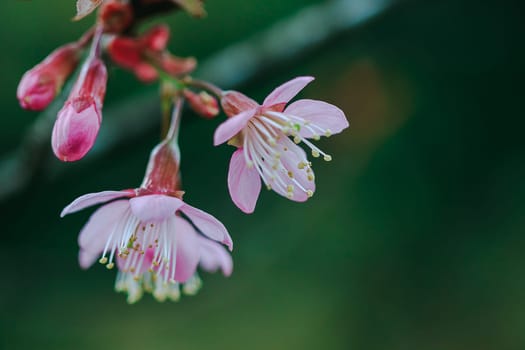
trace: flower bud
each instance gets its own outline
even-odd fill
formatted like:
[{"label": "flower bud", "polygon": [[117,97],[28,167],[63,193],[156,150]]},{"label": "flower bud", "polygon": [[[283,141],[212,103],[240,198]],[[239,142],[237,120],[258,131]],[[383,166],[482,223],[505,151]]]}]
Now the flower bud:
[{"label": "flower bud", "polygon": [[68,101],[59,113],[53,129],[52,138],[52,146],[55,154],[61,161],[75,161],[83,158],[92,147],[96,139],[100,125],[101,115],[93,100],[80,99]]},{"label": "flower bud", "polygon": [[106,89],[107,75],[106,68],[101,60],[97,58],[90,58],[85,64],[80,75],[65,104],[59,113],[53,129],[52,140],[53,151],[58,158],[63,161],[75,161],[80,159],[92,148],[99,130],[102,119],[101,110]]},{"label": "flower bud", "polygon": [[191,107],[195,112],[204,117],[209,119],[213,118],[219,114],[219,108],[217,100],[206,92],[202,91],[198,95],[190,90],[186,89],[184,91],[184,96],[188,101]]},{"label": "flower bud", "polygon": [[36,111],[45,109],[49,105],[59,92],[65,81],[75,69],[78,63],[80,50],[77,44],[67,44],[55,50],[39,64],[24,74],[19,84],[17,91],[17,97],[22,108]]}]

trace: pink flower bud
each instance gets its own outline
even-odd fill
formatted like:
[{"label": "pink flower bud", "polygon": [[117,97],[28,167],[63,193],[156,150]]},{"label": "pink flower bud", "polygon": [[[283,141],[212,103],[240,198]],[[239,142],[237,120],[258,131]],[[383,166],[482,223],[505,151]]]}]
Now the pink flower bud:
[{"label": "pink flower bud", "polygon": [[75,161],[81,159],[92,148],[99,130],[101,115],[93,100],[89,101],[79,99],[75,101],[68,101],[59,113],[53,129],[52,138],[52,146],[55,154],[61,161]]},{"label": "pink flower bud", "polygon": [[43,110],[49,105],[59,92],[65,81],[77,66],[79,59],[79,47],[75,44],[67,44],[55,50],[39,64],[24,74],[19,84],[17,91],[17,97],[22,108],[32,110]]},{"label": "pink flower bud", "polygon": [[80,159],[92,148],[99,130],[102,119],[101,110],[106,89],[107,75],[106,68],[101,60],[97,58],[91,58],[85,63],[81,73],[64,106],[59,113],[53,129],[52,140],[53,151],[58,158],[63,161],[75,161]]},{"label": "pink flower bud", "polygon": [[188,101],[191,107],[195,112],[204,117],[209,119],[213,118],[219,114],[219,108],[217,100],[214,97],[203,91],[197,94],[188,89],[184,90],[184,95]]}]

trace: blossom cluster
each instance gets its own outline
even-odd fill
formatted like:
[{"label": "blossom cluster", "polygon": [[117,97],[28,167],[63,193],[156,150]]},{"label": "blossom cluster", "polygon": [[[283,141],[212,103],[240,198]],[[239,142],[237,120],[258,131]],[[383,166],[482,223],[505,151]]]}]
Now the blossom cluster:
[{"label": "blossom cluster", "polygon": [[94,193],[83,195],[64,208],[61,217],[95,205],[103,204],[91,216],[79,235],[79,260],[81,267],[88,268],[97,260],[109,269],[118,269],[115,289],[127,293],[129,303],[137,302],[148,291],[158,300],[178,300],[182,292],[189,295],[194,294],[201,285],[198,268],[208,271],[220,270],[228,277],[233,271],[233,262],[229,253],[233,248],[233,241],[224,225],[213,216],[184,202],[180,173],[181,152],[178,144],[180,120],[185,102],[195,112],[207,119],[213,119],[223,111],[227,118],[216,129],[213,139],[216,146],[226,143],[236,148],[230,160],[227,184],[232,201],[244,214],[254,212],[262,185],[293,201],[302,202],[313,196],[315,189],[315,177],[308,154],[329,161],[333,158],[311,142],[339,133],[349,126],[344,113],[334,105],[317,100],[303,99],[290,103],[293,98],[315,78],[306,76],[297,77],[276,88],[260,104],[238,91],[224,90],[206,81],[195,79],[191,75],[197,64],[196,59],[176,57],[167,50],[170,34],[168,26],[158,25],[138,34],[134,25],[148,6],[183,9],[196,16],[205,14],[199,0],[146,0],[131,2],[123,0],[77,0],[77,19],[83,18],[99,7],[96,24],[77,41],[59,47],[22,77],[16,94],[23,108],[36,111],[46,109],[60,92],[69,78],[75,74],[75,80],[69,89],[67,99],[57,116],[51,138],[52,149],[58,159],[68,162],[81,160],[95,144],[102,121],[102,112],[108,77],[106,60],[132,73],[144,83],[160,82],[162,110],[169,121],[160,142],[151,152],[143,182],[138,188]]}]

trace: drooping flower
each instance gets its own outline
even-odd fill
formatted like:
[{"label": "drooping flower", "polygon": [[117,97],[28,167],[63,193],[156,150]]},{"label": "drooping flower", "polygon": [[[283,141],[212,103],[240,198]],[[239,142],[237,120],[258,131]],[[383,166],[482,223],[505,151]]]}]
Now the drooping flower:
[{"label": "drooping flower", "polygon": [[20,82],[17,91],[17,97],[21,106],[25,109],[39,111],[45,109],[54,99],[60,91],[64,83],[78,65],[81,48],[77,43],[71,43],[60,47],[47,56],[41,63],[25,73]]},{"label": "drooping flower", "polygon": [[88,268],[98,259],[110,269],[116,265],[119,271],[115,287],[117,291],[124,291],[128,293],[128,302],[134,302],[141,298],[144,291],[152,293],[156,299],[162,301],[168,298],[175,300],[180,296],[180,285],[186,294],[194,294],[200,285],[200,280],[196,272],[198,265],[209,272],[220,268],[227,277],[232,273],[232,261],[223,244],[231,250],[233,246],[232,240],[223,224],[211,215],[182,201],[183,192],[178,190],[178,148],[164,141],[152,152],[144,180],[140,188],[120,191],[107,191],[80,196],[62,211],[61,216],[76,212],[90,206],[102,203],[107,203],[95,212],[81,231],[79,238],[80,253],[79,258],[81,267]]},{"label": "drooping flower", "polygon": [[253,213],[261,187],[261,179],[268,188],[295,201],[305,201],[312,196],[315,190],[314,174],[305,152],[296,144],[303,143],[310,148],[314,157],[323,156],[324,160],[330,161],[331,157],[308,140],[311,139],[318,140],[322,136],[328,137],[345,129],[349,124],[343,112],[335,106],[321,101],[304,99],[285,105],[314,78],[310,77],[298,77],[278,87],[266,97],[262,105],[239,92],[231,91],[224,93],[221,103],[224,110],[229,118],[218,127],[214,136],[214,144],[219,145],[226,142],[238,148],[233,154],[230,162],[228,178],[228,188],[233,201],[243,212]]},{"label": "drooping flower", "polygon": [[97,57],[90,57],[84,64],[78,79],[62,109],[59,112],[52,133],[52,147],[55,154],[61,161],[75,161],[84,157],[94,144],[102,121],[102,106],[106,90],[107,76],[107,70],[102,60]]}]

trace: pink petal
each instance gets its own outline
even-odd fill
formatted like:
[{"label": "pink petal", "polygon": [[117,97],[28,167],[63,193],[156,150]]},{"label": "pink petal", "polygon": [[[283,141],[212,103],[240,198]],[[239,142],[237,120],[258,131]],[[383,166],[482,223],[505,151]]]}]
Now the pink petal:
[{"label": "pink petal", "polygon": [[263,103],[263,107],[269,107],[280,104],[287,103],[303,89],[309,83],[314,80],[314,77],[305,76],[303,77],[298,77],[287,82],[281,85],[272,91],[266,98]]},{"label": "pink petal", "polygon": [[[334,105],[321,101],[306,99],[299,100],[291,104],[285,109],[283,113],[300,117],[310,122],[310,124],[317,126],[324,130],[330,130],[330,134],[337,134],[349,126],[348,121],[343,111]],[[312,131],[307,128],[303,127],[300,131],[301,136],[306,137],[312,137],[313,135]],[[322,132],[319,136],[323,136]]]},{"label": "pink petal", "polygon": [[124,190],[122,191],[104,191],[96,193],[92,193],[81,196],[74,200],[74,201],[64,208],[60,215],[62,217],[69,214],[79,211],[87,207],[98,204],[102,203],[107,202],[114,199],[124,197],[131,197],[135,195],[134,190]]},{"label": "pink petal", "polygon": [[257,109],[249,109],[234,116],[229,118],[218,127],[215,132],[214,137],[214,145],[216,146],[221,144],[227,141],[233,137],[243,129],[251,118],[255,115]]},{"label": "pink petal", "polygon": [[191,206],[185,203],[180,209],[192,222],[203,234],[212,239],[220,242],[228,246],[231,252],[233,248],[233,243],[231,238],[227,230],[222,223],[215,218],[211,215],[201,210]]},{"label": "pink petal", "polygon": [[175,212],[184,204],[180,199],[164,195],[144,195],[146,196],[141,196],[130,199],[131,210],[136,217],[143,222],[156,222],[163,221],[175,215]]},{"label": "pink petal", "polygon": [[185,282],[195,274],[200,257],[198,235],[193,227],[184,219],[180,217],[175,217],[172,224],[173,230],[172,234],[176,234],[176,258],[175,279],[179,282]]},{"label": "pink petal", "polygon": [[233,263],[232,259],[230,255],[224,247],[214,241],[208,239],[200,236],[198,236],[198,239],[200,247],[200,265],[205,271],[213,272],[220,268],[225,276],[230,276],[233,270]]},{"label": "pink petal", "polygon": [[78,258],[79,260],[79,264],[82,269],[87,269],[94,264],[98,257],[99,259],[99,254],[95,254],[91,252],[82,250],[81,251],[80,249]]},{"label": "pink petal", "polygon": [[81,231],[78,239],[78,243],[81,249],[79,257],[81,266],[84,268],[88,268],[94,261],[98,255],[102,252],[107,241],[110,235],[117,225],[124,217],[124,215],[129,208],[129,204],[127,200],[119,200],[103,206],[93,213],[88,221]]},{"label": "pink petal", "polygon": [[246,213],[253,213],[261,188],[261,179],[255,167],[248,168],[244,155],[244,150],[241,148],[233,153],[230,163],[228,177],[228,187],[231,198],[237,207]]},{"label": "pink petal", "polygon": [[[278,141],[279,147],[282,151],[280,160],[283,167],[289,171],[293,172],[293,176],[294,182],[286,173],[281,177],[286,184],[294,187],[293,195],[291,200],[299,202],[304,202],[309,198],[307,194],[304,190],[315,192],[315,181],[308,180],[308,175],[306,172],[306,168],[302,169],[298,169],[298,163],[307,163],[307,156],[303,149],[287,138],[282,138]],[[281,195],[287,197],[287,192],[281,188],[276,186],[274,190]],[[285,147],[288,151],[283,151]],[[299,187],[301,186],[305,189],[303,190]],[[313,176],[313,171],[311,173]]]}]

